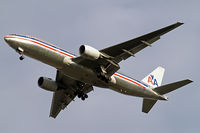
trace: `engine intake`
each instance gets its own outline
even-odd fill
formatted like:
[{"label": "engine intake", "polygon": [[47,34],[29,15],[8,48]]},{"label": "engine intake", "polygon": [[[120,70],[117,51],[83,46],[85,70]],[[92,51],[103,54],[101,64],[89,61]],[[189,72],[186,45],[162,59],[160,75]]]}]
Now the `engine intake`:
[{"label": "engine intake", "polygon": [[57,82],[49,78],[44,77],[40,77],[38,80],[38,86],[43,89],[49,91],[53,91],[53,92],[57,90],[58,88],[58,84],[56,83]]},{"label": "engine intake", "polygon": [[96,49],[90,46],[86,45],[81,45],[79,49],[79,51],[80,55],[91,60],[95,60],[99,58],[101,55],[101,53]]}]

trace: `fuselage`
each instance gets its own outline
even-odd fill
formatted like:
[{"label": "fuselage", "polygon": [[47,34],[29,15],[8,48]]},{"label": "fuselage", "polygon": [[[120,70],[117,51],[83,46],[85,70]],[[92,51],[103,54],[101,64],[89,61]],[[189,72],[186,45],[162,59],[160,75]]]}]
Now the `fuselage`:
[{"label": "fuselage", "polygon": [[101,80],[97,77],[97,73],[93,70],[76,63],[73,60],[76,56],[52,44],[36,38],[35,37],[20,35],[10,34],[12,35],[5,36],[4,38],[7,43],[15,50],[20,49],[18,48],[23,49],[23,54],[32,58],[36,59],[57,69],[63,72],[65,75],[70,77],[76,80],[80,81],[96,86],[104,88],[109,88],[113,90],[124,94],[129,95],[147,98],[154,99],[158,99],[163,100],[162,97],[155,92],[147,85],[146,84],[132,78],[131,78],[119,73],[115,73],[111,76],[111,80],[107,83]]}]

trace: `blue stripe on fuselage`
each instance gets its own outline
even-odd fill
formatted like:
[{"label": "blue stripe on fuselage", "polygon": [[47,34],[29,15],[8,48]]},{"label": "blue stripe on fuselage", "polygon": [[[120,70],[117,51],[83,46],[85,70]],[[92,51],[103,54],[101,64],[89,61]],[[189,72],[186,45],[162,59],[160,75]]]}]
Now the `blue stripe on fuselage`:
[{"label": "blue stripe on fuselage", "polygon": [[[53,45],[38,39],[36,39],[36,38],[23,35],[14,35],[16,36],[26,38],[31,39],[35,41],[37,41],[41,43],[46,44],[46,45],[59,50],[68,54],[73,55],[71,56],[75,57],[77,56],[67,51],[57,47]],[[12,34],[11,33],[11,35],[12,35]]]},{"label": "blue stripe on fuselage", "polygon": [[142,82],[132,78],[121,73],[117,72],[117,74],[119,74],[134,81],[146,87],[150,87],[149,86]]}]

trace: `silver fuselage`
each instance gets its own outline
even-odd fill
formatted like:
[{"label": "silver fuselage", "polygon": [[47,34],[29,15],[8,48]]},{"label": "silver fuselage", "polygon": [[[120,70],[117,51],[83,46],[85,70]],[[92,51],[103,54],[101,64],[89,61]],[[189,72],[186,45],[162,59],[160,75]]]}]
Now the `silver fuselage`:
[{"label": "silver fuselage", "polygon": [[5,41],[15,50],[19,49],[19,48],[23,49],[23,54],[30,57],[38,60],[53,67],[61,71],[67,76],[68,76],[76,80],[80,81],[96,86],[104,88],[109,88],[115,91],[128,95],[141,97],[145,98],[156,99],[161,99],[162,101],[162,97],[155,92],[147,85],[141,82],[134,79],[128,77],[119,73],[116,73],[111,76],[111,80],[107,83],[97,78],[97,73],[93,70],[89,68],[83,66],[73,61],[73,58],[77,58],[75,56],[64,50],[55,46],[55,45],[42,41],[33,37],[26,36],[20,35],[9,35],[4,37]]}]

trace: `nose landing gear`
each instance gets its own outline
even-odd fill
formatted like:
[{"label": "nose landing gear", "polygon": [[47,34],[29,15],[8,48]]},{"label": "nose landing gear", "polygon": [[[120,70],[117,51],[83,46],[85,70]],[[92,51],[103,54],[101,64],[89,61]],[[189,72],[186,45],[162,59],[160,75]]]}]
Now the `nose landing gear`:
[{"label": "nose landing gear", "polygon": [[23,55],[18,58],[21,60],[23,60],[25,57]]},{"label": "nose landing gear", "polygon": [[21,56],[20,55],[19,59],[22,60],[25,58],[23,54],[24,50],[20,47],[19,46],[16,50],[16,52],[20,54]]}]

